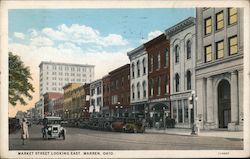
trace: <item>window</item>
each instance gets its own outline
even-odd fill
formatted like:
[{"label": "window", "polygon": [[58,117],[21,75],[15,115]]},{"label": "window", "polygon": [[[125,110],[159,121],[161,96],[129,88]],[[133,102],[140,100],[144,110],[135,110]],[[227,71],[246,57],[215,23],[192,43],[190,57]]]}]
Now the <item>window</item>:
[{"label": "window", "polygon": [[160,69],[161,62],[160,59],[160,51],[157,56],[157,69]]},{"label": "window", "polygon": [[94,106],[95,106],[95,99],[91,99],[91,105]]},{"label": "window", "polygon": [[154,66],[153,61],[153,56],[151,56],[150,61],[150,70],[152,73],[153,69],[153,64]]},{"label": "window", "polygon": [[137,77],[141,76],[140,75],[140,61],[138,59],[137,64]]},{"label": "window", "polygon": [[189,123],[189,120],[188,115],[189,117],[188,108],[188,101],[186,98],[184,101],[184,121],[185,123]]},{"label": "window", "polygon": [[121,85],[123,88],[124,82],[124,77],[122,77],[121,81]]},{"label": "window", "polygon": [[168,56],[169,52],[168,47],[165,52],[165,66],[168,66],[169,61],[168,63],[169,59],[169,54]]},{"label": "window", "polygon": [[150,96],[153,96],[154,92],[154,83],[152,78],[150,81]]},{"label": "window", "polygon": [[224,57],[224,41],[219,41],[221,42],[217,42],[216,45],[216,59],[219,59]]},{"label": "window", "polygon": [[175,62],[178,63],[179,61],[179,46],[177,44],[175,47]]},{"label": "window", "polygon": [[134,85],[132,85],[132,97],[133,101],[135,97],[135,92],[134,91],[135,87],[134,89]]},{"label": "window", "polygon": [[216,30],[222,29],[224,26],[224,18],[223,11],[222,11],[216,14]]},{"label": "window", "polygon": [[236,23],[237,23],[237,8],[229,8],[228,11],[228,24],[230,25]]},{"label": "window", "polygon": [[95,89],[91,89],[91,95],[92,97],[95,93]]},{"label": "window", "polygon": [[146,68],[145,59],[144,57],[142,62],[143,64],[143,74],[146,74]]},{"label": "window", "polygon": [[191,57],[191,41],[189,39],[186,44],[187,49],[186,47],[187,56],[187,59],[190,59]]},{"label": "window", "polygon": [[212,18],[210,17],[206,19],[205,20],[205,35],[212,33]]},{"label": "window", "polygon": [[213,46],[209,45],[205,47],[205,62],[210,62],[212,59],[212,47]]},{"label": "window", "polygon": [[176,92],[179,92],[179,77],[178,72],[175,76],[175,84]]},{"label": "window", "polygon": [[183,122],[183,115],[182,106],[181,102],[183,101],[179,100],[178,103],[178,122],[181,123]]},{"label": "window", "polygon": [[99,97],[97,99],[97,105],[100,106],[101,106],[101,99],[103,98]]},{"label": "window", "polygon": [[230,37],[229,40],[229,54],[232,55],[237,53],[238,51],[238,43],[237,45],[238,41],[237,43],[238,39],[237,41],[237,36],[232,36],[234,37]]},{"label": "window", "polygon": [[143,97],[146,98],[146,83],[147,82],[143,81]]},{"label": "window", "polygon": [[132,78],[134,78],[134,63],[132,63]]},{"label": "window", "polygon": [[157,92],[159,96],[161,93],[161,78],[159,76],[157,82],[158,80],[157,84],[158,82],[158,92]]},{"label": "window", "polygon": [[186,74],[187,82],[187,90],[191,90],[191,72],[188,70]]},{"label": "window", "polygon": [[138,81],[137,86],[137,98],[140,99],[140,83]]},{"label": "window", "polygon": [[168,81],[169,83],[168,77],[169,76],[165,75],[165,92],[166,94],[169,93],[169,84]]},{"label": "window", "polygon": [[97,87],[97,95],[101,94],[101,87]]}]

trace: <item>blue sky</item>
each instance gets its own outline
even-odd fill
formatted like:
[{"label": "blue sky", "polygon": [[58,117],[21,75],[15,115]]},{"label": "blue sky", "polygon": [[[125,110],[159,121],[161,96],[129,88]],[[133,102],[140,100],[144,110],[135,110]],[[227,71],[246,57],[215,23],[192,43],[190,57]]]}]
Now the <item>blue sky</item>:
[{"label": "blue sky", "polygon": [[32,83],[36,89],[32,99],[27,107],[20,106],[10,107],[10,112],[12,117],[19,110],[26,110],[34,106],[35,102],[39,100],[39,65],[41,61],[48,61],[95,65],[95,79],[101,78],[109,72],[125,64],[130,63],[126,53],[130,51],[151,39],[158,36],[168,28],[191,16],[195,16],[195,9],[175,9],[159,8],[157,9],[55,9],[21,9],[9,10],[9,50],[15,54],[19,55],[26,65],[30,67],[31,72],[33,79]]},{"label": "blue sky", "polygon": [[160,8],[156,9],[55,9],[37,9],[9,10],[9,34],[12,39],[12,37],[14,32],[19,32],[26,33],[33,29],[39,30],[48,27],[55,28],[60,25],[64,24],[68,25],[77,24],[89,26],[99,31],[102,36],[105,36],[111,33],[118,34],[120,35],[129,41],[132,47],[136,47],[142,39],[147,39],[148,33],[157,30],[163,31],[169,27],[190,16],[194,16],[194,9],[175,9]]}]

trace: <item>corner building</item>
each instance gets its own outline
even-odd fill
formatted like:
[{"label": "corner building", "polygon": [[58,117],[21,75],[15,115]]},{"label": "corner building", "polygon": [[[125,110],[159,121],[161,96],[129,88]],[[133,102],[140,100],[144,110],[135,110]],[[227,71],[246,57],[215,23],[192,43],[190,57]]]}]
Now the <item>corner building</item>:
[{"label": "corner building", "polygon": [[196,21],[197,25],[197,30],[196,73],[197,103],[197,116],[201,122],[201,128],[207,129],[222,128],[228,128],[228,130],[242,130],[243,126],[243,51],[243,9],[235,8],[197,8],[196,13],[197,17]]},{"label": "corner building", "polygon": [[191,92],[195,90],[195,42],[196,44],[195,37],[195,17],[190,17],[171,27],[165,31],[167,37],[170,41],[170,70],[171,98],[170,96],[172,109],[171,110],[171,118],[175,119],[176,124],[175,127],[190,128],[191,124],[194,120],[194,115],[193,108],[190,108],[189,105],[188,100],[191,95]]}]

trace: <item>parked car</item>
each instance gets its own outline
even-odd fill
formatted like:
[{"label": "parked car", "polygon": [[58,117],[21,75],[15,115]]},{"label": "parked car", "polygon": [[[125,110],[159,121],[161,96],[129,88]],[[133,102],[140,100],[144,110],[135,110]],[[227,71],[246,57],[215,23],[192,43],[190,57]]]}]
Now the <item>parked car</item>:
[{"label": "parked car", "polygon": [[124,126],[124,132],[128,132],[139,133],[144,133],[145,131],[145,124],[141,121],[139,121],[135,119],[127,119],[126,124]]},{"label": "parked car", "polygon": [[60,138],[62,137],[64,141],[66,137],[66,129],[62,127],[61,122],[61,117],[49,116],[50,117],[45,117],[43,120],[43,125],[44,127],[42,129],[42,135],[43,139],[56,138]]},{"label": "parked car", "polygon": [[114,131],[124,131],[124,127],[126,123],[124,119],[120,118],[116,119],[115,118],[111,125],[111,130]]}]

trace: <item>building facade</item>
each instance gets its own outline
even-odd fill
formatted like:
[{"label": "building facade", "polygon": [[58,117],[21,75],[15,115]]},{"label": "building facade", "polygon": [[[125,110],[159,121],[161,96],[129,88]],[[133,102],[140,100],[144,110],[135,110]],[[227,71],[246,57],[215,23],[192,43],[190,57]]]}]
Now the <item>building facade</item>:
[{"label": "building facade", "polygon": [[144,45],[142,45],[126,54],[129,56],[130,62],[130,89],[130,102],[134,111],[135,111],[136,116],[145,116],[145,108],[147,107],[148,97],[148,55],[144,47]]},{"label": "building facade", "polygon": [[172,106],[171,113],[171,118],[175,119],[176,124],[175,127],[190,128],[194,120],[194,113],[193,108],[189,108],[189,97],[191,96],[191,92],[195,90],[195,47],[196,43],[195,38],[196,38],[195,33],[195,17],[190,17],[173,26],[166,30],[165,32],[167,36],[170,41],[170,78],[171,106]]},{"label": "building facade", "polygon": [[200,124],[202,128],[206,129],[221,128],[228,128],[228,130],[242,130],[243,126],[243,47],[243,9],[235,8],[196,8],[197,37],[196,73],[197,103],[197,116],[201,122]]},{"label": "building facade", "polygon": [[63,94],[62,93],[52,92],[48,92],[43,95],[44,103],[44,116],[53,116],[54,114],[53,108],[54,106],[54,100],[63,96]]},{"label": "building facade", "polygon": [[54,116],[57,116],[63,118],[64,113],[63,110],[63,103],[64,97],[62,96],[58,98],[53,101],[54,102],[53,113],[54,111]]},{"label": "building facade", "polygon": [[43,119],[44,117],[44,103],[43,98],[39,100],[39,101],[35,103],[35,107],[37,112],[37,115],[38,119]]},{"label": "building facade", "polygon": [[111,112],[111,116],[116,117],[127,117],[133,113],[130,106],[130,64],[126,64],[110,72],[109,71],[110,79],[110,84],[111,82],[110,89],[111,103],[110,108]]},{"label": "building facade", "polygon": [[148,106],[149,107],[144,110],[148,113],[146,114],[149,124],[150,122],[150,126],[162,127],[166,124],[165,123],[166,118],[170,117],[170,103],[169,99],[170,93],[170,63],[169,56],[170,58],[169,47],[169,40],[167,39],[166,38],[165,34],[161,34],[161,35],[146,43],[144,45],[148,54],[148,98],[149,98],[148,102]]},{"label": "building facade", "polygon": [[63,87],[64,92],[63,96],[64,96],[63,104],[64,118],[67,119],[76,119],[78,118],[78,114],[79,113],[77,110],[79,106],[77,98],[78,97],[80,93],[76,95],[76,94],[75,90],[81,86],[81,84],[79,83],[69,83]]},{"label": "building facade", "polygon": [[102,87],[102,81],[103,80],[100,79],[96,80],[90,83],[90,103],[89,112],[92,113],[100,112],[103,107],[103,101],[102,97],[103,99],[102,92],[103,92],[102,89],[103,85]]},{"label": "building facade", "polygon": [[102,111],[104,116],[107,117],[111,116],[110,115],[110,111],[111,99],[110,84],[111,86],[110,79],[111,78],[109,74],[107,75],[102,78],[103,88],[103,107]]},{"label": "building facade", "polygon": [[40,70],[40,75],[39,80],[40,78],[39,86],[40,90],[40,97],[42,97],[44,93],[49,92],[58,92],[63,93],[63,89],[62,87],[69,83],[88,83],[94,80],[94,65],[88,65],[72,64],[64,63],[46,62],[42,61],[39,66]]}]

